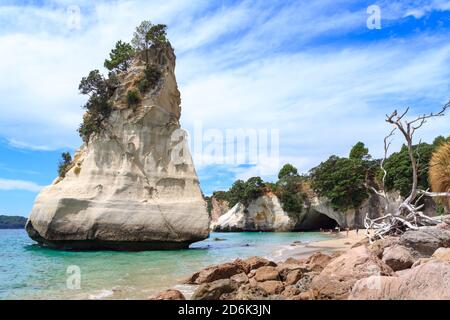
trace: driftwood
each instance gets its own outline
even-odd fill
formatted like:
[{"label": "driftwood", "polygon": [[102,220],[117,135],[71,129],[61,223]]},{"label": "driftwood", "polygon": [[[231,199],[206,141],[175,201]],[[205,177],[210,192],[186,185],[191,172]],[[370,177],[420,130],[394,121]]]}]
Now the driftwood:
[{"label": "driftwood", "polygon": [[[414,133],[426,123],[428,119],[443,116],[448,108],[450,108],[450,101],[442,107],[442,109],[437,113],[424,114],[411,121],[403,120],[410,109],[408,107],[401,115],[396,110],[390,115],[386,115],[386,121],[394,127],[390,133],[384,139],[384,156],[380,163],[380,167],[383,173],[381,184],[381,190],[378,190],[373,187],[369,188],[378,195],[384,202],[384,216],[374,219],[370,219],[366,213],[364,224],[366,229],[366,234],[371,242],[378,239],[382,239],[385,235],[400,234],[407,230],[415,230],[422,226],[439,224],[440,220],[427,216],[421,210],[424,206],[419,204],[420,200],[425,196],[434,197],[450,197],[450,193],[444,192],[437,193],[418,189],[418,166],[420,159],[419,154],[415,155],[413,145]],[[384,167],[392,137],[396,131],[400,131],[405,140],[412,168],[412,184],[410,193],[398,207],[393,212],[389,212],[390,204],[385,187],[385,181],[387,173]],[[373,230],[371,234],[369,230]]]}]

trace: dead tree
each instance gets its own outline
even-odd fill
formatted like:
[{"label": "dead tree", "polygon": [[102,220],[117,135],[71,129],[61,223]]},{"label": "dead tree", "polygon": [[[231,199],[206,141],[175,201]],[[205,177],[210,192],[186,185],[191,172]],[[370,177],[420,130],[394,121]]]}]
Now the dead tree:
[{"label": "dead tree", "polygon": [[[399,114],[396,109],[391,115],[386,115],[386,122],[392,125],[394,129],[384,138],[384,156],[380,163],[380,167],[383,173],[380,189],[379,191],[372,187],[371,190],[377,194],[384,203],[384,215],[380,218],[370,219],[366,213],[365,222],[366,234],[371,242],[375,240],[380,239],[387,235],[400,234],[408,230],[415,230],[422,226],[438,224],[440,220],[427,216],[421,211],[425,205],[419,203],[424,196],[436,197],[441,196],[450,196],[450,193],[443,192],[437,193],[429,192],[429,190],[418,190],[418,161],[421,159],[415,155],[413,141],[415,132],[419,129],[431,118],[443,116],[448,108],[450,108],[450,101],[442,107],[442,109],[437,113],[424,114],[411,121],[404,120],[410,108]],[[392,137],[396,131],[399,131],[405,139],[411,165],[412,169],[412,184],[410,193],[399,206],[392,210],[392,207],[385,188],[385,181],[387,173],[384,167]],[[369,230],[374,231],[371,235]]]}]

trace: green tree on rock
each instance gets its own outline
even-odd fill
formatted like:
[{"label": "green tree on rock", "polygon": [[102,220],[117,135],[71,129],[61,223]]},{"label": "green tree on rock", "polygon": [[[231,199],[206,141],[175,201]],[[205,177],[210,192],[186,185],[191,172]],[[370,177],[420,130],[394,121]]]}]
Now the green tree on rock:
[{"label": "green tree on rock", "polygon": [[59,177],[64,178],[67,172],[70,168],[72,162],[72,158],[69,152],[63,152],[61,155],[61,159],[58,165],[58,173]]},{"label": "green tree on rock", "polygon": [[280,179],[281,179],[288,176],[294,176],[298,175],[298,170],[293,165],[289,164],[285,164],[279,172],[278,177]]},{"label": "green tree on rock", "polygon": [[365,181],[367,169],[362,161],[353,159],[343,158],[332,156],[330,158],[311,170],[312,186],[314,190],[318,195],[323,196],[329,199],[333,208],[337,210],[345,210],[358,207],[369,196],[365,185]]},{"label": "green tree on rock", "polygon": [[167,26],[162,24],[154,25],[150,21],[146,20],[141,23],[136,29],[134,33],[133,38],[131,42],[135,50],[140,52],[144,52],[145,56],[145,61],[148,65],[149,61],[148,50],[153,46],[162,44],[167,42],[166,33]]},{"label": "green tree on rock", "polygon": [[133,48],[129,43],[118,41],[115,46],[115,48],[111,50],[110,59],[106,59],[104,63],[105,68],[111,71],[126,71],[129,67],[131,63],[131,60],[135,52]]}]

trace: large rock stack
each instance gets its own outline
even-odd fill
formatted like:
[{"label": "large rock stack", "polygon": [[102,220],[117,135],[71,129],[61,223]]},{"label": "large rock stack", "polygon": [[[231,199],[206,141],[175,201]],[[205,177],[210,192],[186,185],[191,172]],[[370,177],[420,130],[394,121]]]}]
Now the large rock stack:
[{"label": "large rock stack", "polygon": [[145,67],[145,62],[135,56],[130,68],[118,75],[119,83],[111,99],[112,111],[100,133],[94,135],[76,152],[72,167],[63,178],[58,178],[41,192],[37,198],[26,227],[31,238],[46,246],[65,249],[110,249],[127,250],[172,249],[188,247],[190,243],[205,239],[209,232],[209,218],[199,185],[198,179],[179,121],[181,112],[180,97],[174,73],[175,56],[170,44],[160,48],[154,48],[149,51],[150,64],[158,67],[162,75],[156,86],[142,96],[140,103],[132,108],[127,103],[127,92],[135,86]]}]

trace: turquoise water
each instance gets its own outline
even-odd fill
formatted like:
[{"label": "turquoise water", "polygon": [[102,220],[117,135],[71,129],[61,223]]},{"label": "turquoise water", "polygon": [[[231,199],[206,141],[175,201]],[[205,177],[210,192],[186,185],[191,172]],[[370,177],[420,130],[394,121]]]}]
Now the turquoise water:
[{"label": "turquoise water", "polygon": [[[297,233],[212,233],[209,239],[191,245],[191,249],[172,251],[123,252],[106,251],[74,252],[56,251],[39,247],[29,238],[24,230],[0,230],[0,299],[134,299],[145,298],[159,291],[178,284],[189,275],[208,265],[256,255],[263,256],[273,256],[281,253],[283,248],[288,248],[293,241],[307,242],[325,239],[330,239],[327,235],[315,232]],[[69,266],[76,266],[80,269],[81,280],[79,289],[68,289],[66,283],[69,276],[67,270]],[[225,240],[215,241],[215,236]]]}]

